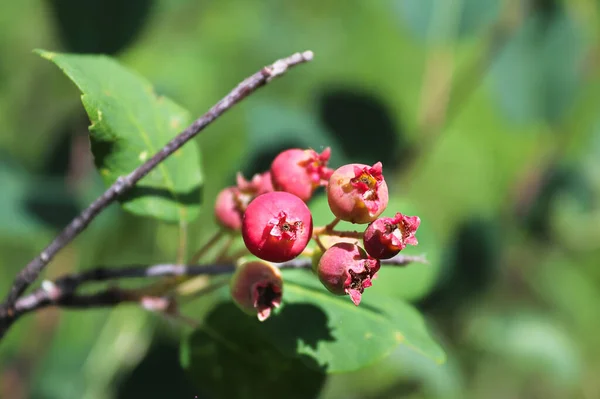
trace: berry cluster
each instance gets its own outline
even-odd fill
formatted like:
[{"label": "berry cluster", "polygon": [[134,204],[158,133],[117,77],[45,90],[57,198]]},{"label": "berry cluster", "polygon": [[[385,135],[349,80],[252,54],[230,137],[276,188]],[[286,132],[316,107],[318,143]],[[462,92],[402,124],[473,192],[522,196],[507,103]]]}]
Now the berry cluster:
[{"label": "berry cluster", "polygon": [[[291,149],[283,151],[273,160],[270,170],[256,175],[249,181],[238,173],[236,186],[226,188],[219,193],[215,206],[215,213],[218,223],[226,230],[240,233],[249,252],[264,261],[253,261],[240,264],[231,283],[232,297],[242,310],[258,315],[259,320],[265,320],[270,314],[272,308],[280,305],[283,283],[280,271],[269,262],[285,262],[302,255],[313,255],[313,268],[321,283],[335,295],[348,295],[355,305],[359,305],[364,290],[370,286],[380,268],[380,260],[394,257],[408,245],[417,245],[415,234],[420,224],[419,217],[396,213],[394,217],[380,217],[388,205],[388,188],[382,172],[381,161],[373,165],[347,164],[335,170],[328,168],[331,149],[327,148],[320,154],[311,149]],[[329,206],[335,220],[327,226],[315,227],[307,203],[319,187],[325,187]],[[334,230],[339,220],[359,224],[368,224],[364,232]],[[306,250],[311,239],[318,245],[314,251]]]}]

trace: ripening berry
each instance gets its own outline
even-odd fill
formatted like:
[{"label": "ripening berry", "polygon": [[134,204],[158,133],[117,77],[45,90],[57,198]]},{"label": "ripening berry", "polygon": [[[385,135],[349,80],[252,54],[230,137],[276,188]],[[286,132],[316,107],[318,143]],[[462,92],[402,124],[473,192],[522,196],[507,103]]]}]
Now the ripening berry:
[{"label": "ripening berry", "polygon": [[293,259],[303,251],[311,238],[313,226],[311,213],[305,203],[295,195],[285,192],[270,192],[256,197],[248,206],[244,214],[242,225],[242,234],[245,245],[252,254],[262,259],[273,262],[283,262]]},{"label": "ripening berry", "polygon": [[224,188],[218,195],[215,204],[215,214],[217,222],[223,227],[232,230],[239,231],[241,228],[243,215],[246,208],[251,201],[257,196],[264,193],[273,191],[273,187],[271,181],[270,172],[254,175],[250,181],[245,180],[241,173],[238,173],[236,177],[237,182],[237,186]]},{"label": "ripening berry", "polygon": [[310,199],[314,191],[320,186],[325,186],[333,170],[327,167],[330,156],[330,148],[328,147],[320,154],[311,149],[291,149],[281,152],[273,161],[270,170],[273,184],[276,189],[280,191],[284,191],[295,195],[306,202]]},{"label": "ripening berry", "polygon": [[255,174],[249,182],[244,178],[242,174],[238,172],[236,176],[237,187],[241,192],[251,194],[255,197],[261,194],[269,192],[274,191],[270,171],[267,171],[261,174]]},{"label": "ripening berry", "polygon": [[264,321],[270,316],[272,309],[280,306],[281,302],[283,282],[281,274],[279,269],[268,262],[258,261],[249,261],[238,266],[230,282],[230,290],[233,301],[244,312],[251,315],[256,315],[260,321]]},{"label": "ripening berry", "polygon": [[379,162],[371,167],[363,164],[351,164],[345,165],[335,170],[330,178],[327,188],[328,203],[333,214],[339,219],[359,224],[368,223],[376,219],[386,208],[388,201],[388,189],[382,173],[382,164]]},{"label": "ripening berry", "polygon": [[417,245],[418,242],[415,234],[420,224],[420,218],[417,216],[407,216],[397,212],[393,218],[380,218],[371,223],[365,231],[363,240],[364,247],[370,256],[379,259],[389,259],[396,255],[408,245]]},{"label": "ripening berry", "polygon": [[349,243],[336,243],[324,252],[319,261],[317,269],[317,274],[322,284],[332,293],[338,295],[349,295],[353,303],[358,306],[361,300],[361,296],[365,289],[371,286],[373,277],[378,271],[380,267],[379,261],[369,257],[363,249],[357,245]]},{"label": "ripening berry", "polygon": [[227,187],[220,192],[216,198],[214,211],[217,222],[224,228],[232,230],[241,230],[243,211],[239,205],[240,190],[236,187]]}]

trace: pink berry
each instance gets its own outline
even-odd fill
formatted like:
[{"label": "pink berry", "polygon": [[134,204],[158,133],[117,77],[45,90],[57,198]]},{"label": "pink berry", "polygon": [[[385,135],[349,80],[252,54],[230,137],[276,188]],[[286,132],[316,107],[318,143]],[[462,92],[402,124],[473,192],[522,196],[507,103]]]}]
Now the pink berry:
[{"label": "pink berry", "polygon": [[388,189],[382,173],[382,164],[379,162],[371,167],[363,164],[347,164],[334,171],[330,178],[327,189],[328,203],[333,214],[342,220],[360,224],[372,222],[385,210],[388,202]]},{"label": "pink berry", "polygon": [[262,259],[273,262],[284,262],[292,259],[299,255],[306,247],[311,237],[313,227],[312,216],[309,209],[303,201],[295,195],[285,192],[270,192],[256,197],[248,206],[244,214],[242,225],[242,235],[246,246],[251,253]]},{"label": "pink berry", "polygon": [[363,249],[357,245],[349,243],[336,243],[324,252],[319,261],[317,269],[317,274],[322,284],[332,293],[338,295],[349,295],[353,303],[358,306],[361,300],[361,296],[365,289],[371,286],[373,277],[378,271],[380,267],[379,261],[369,257]]},{"label": "pink berry", "polygon": [[261,174],[255,174],[249,182],[244,178],[242,174],[238,172],[236,176],[237,187],[241,192],[246,193],[250,193],[254,196],[269,192],[274,191],[270,171],[267,171]]},{"label": "pink berry", "polygon": [[270,171],[274,187],[278,190],[288,192],[297,196],[305,202],[309,200],[316,189],[320,186],[326,185],[333,170],[327,167],[330,156],[330,148],[328,147],[320,154],[311,149],[290,149],[282,152],[276,157],[272,163]]},{"label": "pink berry", "polygon": [[378,259],[388,259],[396,255],[408,245],[417,245],[418,242],[415,234],[420,224],[420,218],[417,216],[407,216],[397,212],[393,218],[380,218],[371,223],[364,232],[364,246],[369,255]]},{"label": "pink berry", "polygon": [[239,265],[232,277],[230,284],[230,290],[233,301],[244,312],[251,315],[256,315],[260,321],[264,321],[270,316],[272,309],[280,306],[281,302],[283,282],[280,270],[276,267],[269,263],[260,261],[250,261]]},{"label": "pink berry", "polygon": [[227,187],[220,192],[216,198],[214,211],[217,222],[223,227],[232,230],[240,230],[242,223],[242,219],[243,213],[239,206],[239,200],[240,193],[238,187]]},{"label": "pink berry", "polygon": [[250,202],[258,195],[268,192],[273,191],[273,187],[271,181],[270,173],[268,171],[262,174],[257,174],[249,181],[245,180],[241,173],[238,173],[236,178],[237,182],[237,186],[223,189],[218,195],[215,204],[215,215],[218,223],[225,228],[236,231],[241,229],[243,213]]}]

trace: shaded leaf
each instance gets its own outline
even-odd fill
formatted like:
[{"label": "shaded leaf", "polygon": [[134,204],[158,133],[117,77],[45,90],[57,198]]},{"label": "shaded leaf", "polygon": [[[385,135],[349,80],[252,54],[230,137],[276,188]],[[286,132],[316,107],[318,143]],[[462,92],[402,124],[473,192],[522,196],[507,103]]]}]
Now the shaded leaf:
[{"label": "shaded leaf", "polygon": [[[92,123],[90,130],[91,147],[96,165],[106,185],[114,183],[118,177],[129,173],[152,156],[173,137],[188,124],[190,118],[186,111],[167,98],[157,97],[149,83],[106,56],[60,54],[39,50],[41,56],[55,63],[82,91],[82,102]],[[123,207],[130,212],[171,222],[194,219],[198,215],[202,180],[198,150],[194,144],[187,144],[143,178],[122,200]]]},{"label": "shaded leaf", "polygon": [[440,362],[445,360],[444,352],[430,337],[420,314],[408,304],[400,300],[365,291],[360,306],[356,307],[347,296],[334,296],[325,289],[313,274],[298,270],[284,271],[284,287],[283,306],[278,314],[264,322],[261,327],[279,349],[290,356],[297,355],[306,356],[330,373],[345,372],[360,369],[388,355],[399,344],[405,345],[428,357]]},{"label": "shaded leaf", "polygon": [[531,123],[540,119],[556,123],[561,119],[573,101],[580,82],[582,66],[585,54],[585,46],[581,39],[583,35],[579,26],[570,18],[562,13],[547,19],[541,16],[534,16],[528,19],[500,55],[491,70],[494,94],[502,111],[515,123]]},{"label": "shaded leaf", "polygon": [[[501,1],[493,0],[463,0],[456,2],[441,0],[406,0],[393,3],[401,18],[408,26],[414,35],[424,40],[430,38],[436,40],[446,40],[448,31],[456,29],[457,33],[461,36],[473,35],[490,25],[499,14]],[[449,17],[452,22],[449,25]]]},{"label": "shaded leaf", "polygon": [[70,51],[81,53],[83,52],[106,53],[113,54],[119,51],[132,42],[143,27],[153,5],[153,0],[132,0],[124,2],[119,0],[90,0],[83,2],[76,0],[48,0],[49,5],[52,9],[52,14],[63,42]]},{"label": "shaded leaf", "polygon": [[312,148],[320,153],[327,146],[332,147],[332,155],[330,161],[331,165],[347,163],[348,159],[343,152],[339,150],[339,140],[332,136],[323,125],[318,122],[311,113],[298,108],[290,107],[280,103],[262,101],[254,101],[250,106],[247,116],[248,130],[248,153],[250,158],[246,164],[245,174],[249,176],[255,173],[260,173],[269,168],[274,158],[283,150],[291,148]]},{"label": "shaded leaf", "polygon": [[[292,365],[298,359],[308,367],[319,372],[336,373],[355,371],[375,363],[391,353],[401,345],[440,364],[445,362],[445,352],[431,337],[420,313],[404,301],[365,291],[360,306],[356,307],[347,296],[336,296],[328,292],[311,272],[304,270],[285,270],[284,275],[283,305],[268,319],[261,323],[254,317],[249,317],[232,305],[217,305],[205,321],[202,327],[183,345],[182,362],[187,369],[193,362],[199,365],[203,373],[218,373],[207,369],[212,364],[224,364],[225,360],[207,361],[205,352],[211,352],[213,357],[221,352],[221,343],[229,348],[223,355],[225,359],[232,355],[239,362],[244,362],[243,368],[261,367],[248,357],[260,358],[264,350],[271,356],[276,356],[264,342],[274,346]],[[221,339],[227,339],[227,342],[216,343]],[[219,373],[226,373],[224,367]],[[230,313],[228,306],[235,311]],[[198,356],[203,360],[194,360]],[[194,375],[202,374],[197,371]]]},{"label": "shaded leaf", "polygon": [[321,371],[308,368],[299,358],[285,356],[274,347],[270,336],[264,335],[261,324],[254,318],[241,313],[232,302],[218,304],[208,316],[204,325],[184,341],[181,350],[181,361],[192,381],[201,392],[212,398],[313,398],[319,393],[325,380],[325,374]]}]

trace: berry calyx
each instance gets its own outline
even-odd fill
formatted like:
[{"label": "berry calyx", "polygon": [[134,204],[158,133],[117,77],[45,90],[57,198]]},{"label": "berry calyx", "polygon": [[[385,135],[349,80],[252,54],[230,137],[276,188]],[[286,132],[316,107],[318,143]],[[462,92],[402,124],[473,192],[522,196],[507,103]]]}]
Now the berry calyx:
[{"label": "berry calyx", "polygon": [[319,261],[316,273],[322,284],[332,293],[338,295],[349,295],[353,303],[358,307],[364,290],[372,285],[372,280],[380,267],[380,262],[376,259],[370,258],[362,248],[355,244],[341,242],[333,245],[324,252]]},{"label": "berry calyx", "polygon": [[273,161],[270,169],[272,181],[274,186],[277,190],[284,191],[295,195],[304,201],[308,201],[316,189],[320,186],[325,186],[333,170],[327,167],[331,151],[328,147],[320,154],[311,149],[291,149],[281,152]]},{"label": "berry calyx", "polygon": [[260,174],[255,174],[250,181],[246,180],[239,171],[236,176],[236,181],[238,189],[243,193],[251,195],[255,197],[261,194],[274,191],[270,171],[265,172]]},{"label": "berry calyx", "polygon": [[215,216],[218,223],[223,227],[230,230],[239,231],[241,227],[242,223],[243,214],[248,205],[256,196],[269,192],[274,191],[271,181],[270,172],[267,171],[261,174],[257,174],[249,181],[245,179],[241,173],[238,173],[236,177],[237,182],[237,186],[228,187],[222,190],[218,195],[215,202]]},{"label": "berry calyx", "polygon": [[327,191],[328,203],[333,214],[342,220],[360,224],[372,222],[385,210],[388,202],[388,188],[382,173],[382,164],[379,162],[371,166],[360,164],[347,164],[334,171],[329,180]]},{"label": "berry calyx", "polygon": [[370,256],[380,259],[388,259],[394,256],[404,249],[408,245],[417,245],[418,241],[415,234],[420,224],[420,218],[417,216],[407,216],[397,212],[393,218],[380,218],[371,223],[365,231],[363,241],[365,249]]},{"label": "berry calyx", "polygon": [[295,195],[285,192],[269,192],[256,197],[247,207],[242,222],[242,234],[244,242],[250,252],[261,259],[273,262],[284,262],[292,259],[299,255],[307,245],[312,235],[313,224],[311,212],[303,201]]},{"label": "berry calyx", "polygon": [[262,261],[249,261],[238,266],[230,282],[230,292],[233,300],[240,309],[246,313],[252,315],[257,315],[259,321],[264,321],[270,316],[273,308],[278,308],[281,302],[283,282],[280,270],[272,264]]}]

